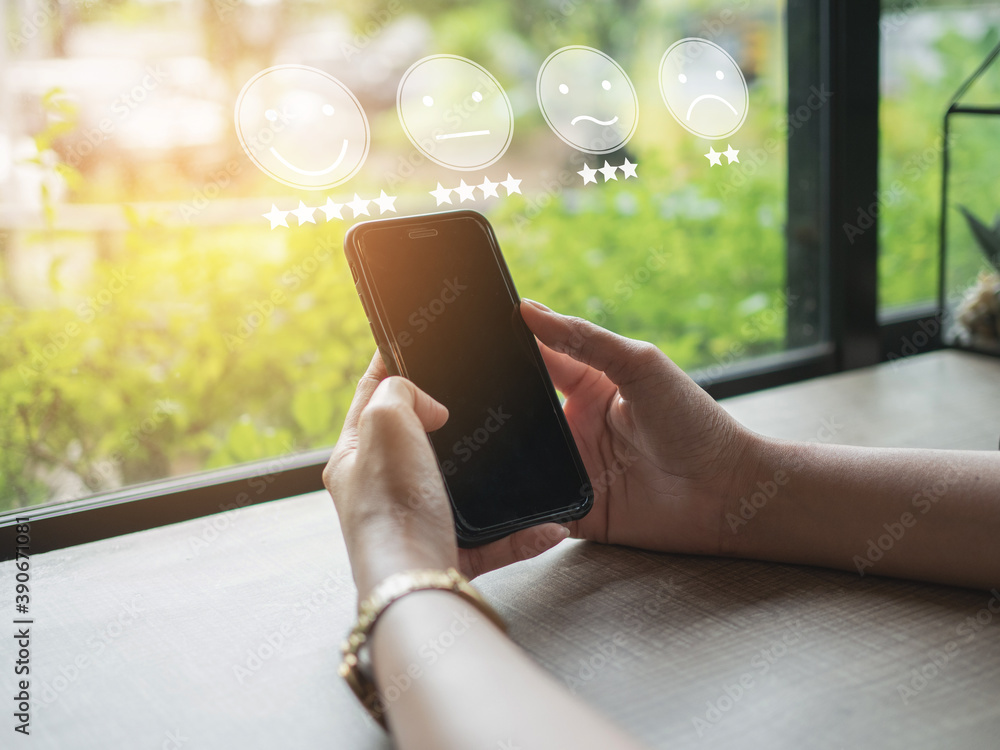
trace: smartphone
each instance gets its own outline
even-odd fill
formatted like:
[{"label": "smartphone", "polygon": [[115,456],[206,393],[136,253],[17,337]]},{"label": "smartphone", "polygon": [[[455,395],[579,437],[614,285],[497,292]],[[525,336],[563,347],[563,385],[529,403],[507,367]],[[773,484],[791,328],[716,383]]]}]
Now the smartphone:
[{"label": "smartphone", "polygon": [[486,218],[475,211],[457,211],[363,222],[352,226],[345,237],[345,253],[372,332],[390,374],[405,376],[449,409],[448,423],[429,435],[451,503],[459,545],[467,547],[477,546],[542,522],[563,522],[583,518],[593,505],[593,490],[535,340],[520,314],[520,301],[493,230]]}]

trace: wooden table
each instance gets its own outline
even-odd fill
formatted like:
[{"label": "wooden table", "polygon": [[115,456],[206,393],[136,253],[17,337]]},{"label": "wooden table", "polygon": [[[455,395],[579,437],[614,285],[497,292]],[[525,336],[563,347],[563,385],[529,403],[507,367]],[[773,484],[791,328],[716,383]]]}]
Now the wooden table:
[{"label": "wooden table", "polygon": [[[569,688],[656,748],[1000,748],[1000,595],[802,567],[649,553],[569,540],[543,556],[482,577],[476,583],[509,622],[513,638]],[[320,492],[37,556],[33,561],[32,735],[15,746],[38,748],[380,748],[390,746],[336,675],[337,645],[352,622],[355,595],[332,503]],[[996,450],[1000,426],[1000,360],[943,351],[915,359],[730,399],[725,407],[754,429],[777,436],[873,445],[927,446]],[[11,656],[0,669],[4,697],[14,695]],[[4,563],[2,609],[8,613],[13,563]],[[2,746],[15,748],[9,701]]]}]

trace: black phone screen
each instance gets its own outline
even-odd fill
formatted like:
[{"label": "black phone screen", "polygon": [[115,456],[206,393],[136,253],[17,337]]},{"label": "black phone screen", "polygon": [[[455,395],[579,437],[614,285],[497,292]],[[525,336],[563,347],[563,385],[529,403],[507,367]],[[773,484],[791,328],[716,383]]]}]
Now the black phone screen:
[{"label": "black phone screen", "polygon": [[589,483],[533,339],[518,310],[517,297],[488,224],[473,216],[427,218],[419,224],[407,223],[367,228],[356,241],[373,286],[372,292],[387,336],[392,339],[405,376],[450,409],[449,420],[430,436],[456,512],[469,528],[484,529],[580,507],[590,494]]}]

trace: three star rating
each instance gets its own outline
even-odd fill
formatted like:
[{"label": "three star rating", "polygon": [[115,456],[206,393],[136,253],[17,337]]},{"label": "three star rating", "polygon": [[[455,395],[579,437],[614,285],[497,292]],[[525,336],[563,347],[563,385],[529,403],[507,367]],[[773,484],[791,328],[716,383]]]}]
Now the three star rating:
[{"label": "three star rating", "polygon": [[270,223],[272,230],[280,226],[288,227],[287,218],[289,214],[295,215],[299,226],[309,223],[316,224],[316,211],[322,211],[325,215],[325,221],[329,222],[333,219],[346,219],[342,212],[345,207],[351,210],[355,219],[361,216],[371,216],[369,205],[374,203],[379,209],[379,216],[389,212],[396,212],[395,206],[396,196],[388,196],[383,189],[378,198],[370,199],[363,199],[355,192],[353,200],[343,203],[335,203],[328,197],[326,204],[319,206],[307,206],[300,200],[299,205],[296,209],[281,211],[273,203],[271,210],[263,215]]},{"label": "three star rating", "polygon": [[453,203],[451,194],[454,192],[458,198],[460,203],[470,200],[477,200],[475,190],[481,191],[482,199],[490,197],[500,197],[497,191],[499,186],[505,187],[507,197],[514,193],[521,193],[520,184],[522,180],[513,178],[509,172],[505,180],[498,182],[493,182],[486,176],[480,185],[469,185],[462,179],[458,187],[452,188],[446,188],[438,181],[436,189],[428,192],[436,199],[436,206]]},{"label": "three star rating", "polygon": [[617,170],[621,170],[625,179],[632,177],[637,178],[636,168],[637,164],[632,163],[626,158],[623,164],[619,165],[610,165],[606,159],[603,167],[594,169],[585,164],[583,169],[577,172],[583,179],[583,184],[585,185],[591,182],[597,184],[596,174],[600,173],[603,175],[605,183],[611,180],[617,181]]},{"label": "three star rating", "polygon": [[721,158],[722,156],[726,156],[728,160],[728,164],[739,163],[738,155],[739,151],[732,148],[733,147],[727,143],[727,150],[723,152],[716,152],[711,146],[709,153],[704,155],[709,160],[710,166],[722,165]]}]

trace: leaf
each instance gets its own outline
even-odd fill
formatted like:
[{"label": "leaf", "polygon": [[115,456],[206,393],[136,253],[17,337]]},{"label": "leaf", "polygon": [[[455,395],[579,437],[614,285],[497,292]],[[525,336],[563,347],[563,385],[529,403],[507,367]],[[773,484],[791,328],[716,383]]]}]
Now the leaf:
[{"label": "leaf", "polygon": [[959,210],[963,213],[977,241],[987,260],[997,272],[1000,272],[1000,230],[986,226],[966,208],[962,205],[958,205]]}]

